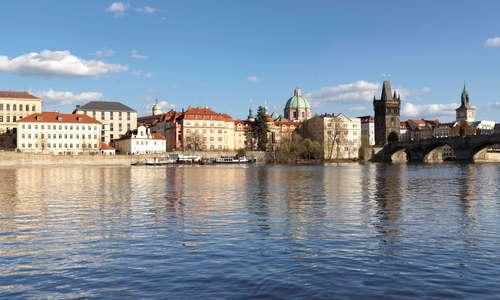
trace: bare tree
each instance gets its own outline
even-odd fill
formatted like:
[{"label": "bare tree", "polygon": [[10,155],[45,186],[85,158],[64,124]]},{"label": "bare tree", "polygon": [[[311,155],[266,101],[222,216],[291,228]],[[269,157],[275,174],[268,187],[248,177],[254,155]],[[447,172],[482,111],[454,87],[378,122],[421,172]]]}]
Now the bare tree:
[{"label": "bare tree", "polygon": [[347,123],[343,122],[339,117],[333,117],[328,120],[326,125],[325,132],[324,146],[326,151],[326,156],[325,158],[329,160],[334,159],[340,159],[341,147],[346,145],[348,132]]},{"label": "bare tree", "polygon": [[197,151],[205,150],[206,148],[206,141],[200,134],[196,133],[191,133],[185,137],[185,149],[187,149]]}]

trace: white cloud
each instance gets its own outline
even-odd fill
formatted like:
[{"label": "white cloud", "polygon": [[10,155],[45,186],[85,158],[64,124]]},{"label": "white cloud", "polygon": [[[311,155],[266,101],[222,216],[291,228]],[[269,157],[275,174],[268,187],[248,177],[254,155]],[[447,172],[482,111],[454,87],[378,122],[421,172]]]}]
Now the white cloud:
[{"label": "white cloud", "polygon": [[326,102],[349,103],[356,103],[356,101],[365,102],[371,101],[379,88],[379,84],[365,81],[357,81],[357,82],[332,86],[328,86],[312,92],[305,94],[305,96],[313,105],[317,106]]},{"label": "white cloud", "polygon": [[0,56],[0,72],[28,76],[57,77],[93,77],[105,74],[109,72],[117,72],[129,70],[127,66],[116,64],[110,64],[97,60],[85,60],[76,56],[72,55],[70,51],[56,51],[44,50],[39,53],[35,52],[22,55],[11,59],[6,56]]},{"label": "white cloud", "polygon": [[261,78],[254,76],[249,76],[251,77],[247,77],[247,81],[250,82],[254,83],[262,80]]},{"label": "white cloud", "polygon": [[145,60],[149,58],[148,56],[143,55],[139,54],[138,50],[134,50],[136,49],[132,50],[131,51],[131,57],[137,59]]},{"label": "white cloud", "polygon": [[97,50],[97,51],[91,54],[91,55],[103,57],[108,57],[112,56],[116,54],[116,51],[115,51],[111,49],[100,49],[102,50]]},{"label": "white cloud", "polygon": [[[318,106],[324,103],[332,102],[352,105],[356,105],[358,108],[364,103],[373,101],[373,96],[380,97],[381,91],[381,85],[378,83],[369,82],[361,80],[356,82],[331,86],[324,87],[316,91],[305,94],[305,96],[310,101],[313,106]],[[432,91],[428,86],[417,90],[412,90],[401,87],[393,88],[401,98],[405,99],[423,94]]]},{"label": "white cloud", "polygon": [[136,8],[136,11],[146,14],[154,14],[156,12],[156,8],[154,8],[149,6],[145,6],[141,8]]},{"label": "white cloud", "polygon": [[421,95],[425,93],[428,93],[432,91],[432,89],[428,87],[424,87],[420,89],[414,90],[410,90],[403,87],[395,87],[394,90],[396,90],[397,94],[400,95],[402,99],[407,99],[408,97],[412,97]]},{"label": "white cloud", "polygon": [[124,15],[126,10],[129,8],[129,4],[122,2],[113,2],[110,6],[105,9],[105,11],[113,14],[116,16],[122,16]]},{"label": "white cloud", "polygon": [[44,104],[50,105],[59,106],[73,105],[86,102],[99,100],[103,98],[103,94],[96,92],[84,92],[77,94],[67,91],[57,91],[52,89],[46,90],[48,91],[33,92],[34,95],[40,97],[44,100]]},{"label": "white cloud", "polygon": [[130,73],[134,76],[139,77],[150,78],[152,77],[152,73],[147,73],[140,71],[133,71]]},{"label": "white cloud", "polygon": [[455,115],[455,110],[459,105],[455,103],[445,104],[431,104],[419,105],[407,102],[402,105],[401,115],[412,118],[425,118],[442,117],[451,116]]},{"label": "white cloud", "polygon": [[485,45],[487,47],[493,48],[497,48],[500,47],[500,37],[493,37],[495,38],[490,38],[486,40]]}]

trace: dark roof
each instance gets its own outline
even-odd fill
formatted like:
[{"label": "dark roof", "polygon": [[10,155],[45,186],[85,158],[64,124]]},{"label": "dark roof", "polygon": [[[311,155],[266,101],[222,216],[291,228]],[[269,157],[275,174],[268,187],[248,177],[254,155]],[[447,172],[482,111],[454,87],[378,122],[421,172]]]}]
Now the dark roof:
[{"label": "dark roof", "polygon": [[136,112],[135,110],[119,102],[105,101],[93,101],[81,106],[77,106],[75,110],[92,111],[115,111],[132,112]]}]

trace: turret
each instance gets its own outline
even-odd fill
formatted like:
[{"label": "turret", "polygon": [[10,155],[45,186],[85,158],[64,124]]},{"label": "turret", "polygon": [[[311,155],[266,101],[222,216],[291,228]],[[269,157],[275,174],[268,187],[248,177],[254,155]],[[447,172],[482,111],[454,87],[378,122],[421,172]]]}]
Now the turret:
[{"label": "turret", "polygon": [[158,100],[155,101],[157,102],[153,105],[152,110],[152,114],[155,115],[160,115],[162,113],[161,106],[162,105],[158,104]]}]

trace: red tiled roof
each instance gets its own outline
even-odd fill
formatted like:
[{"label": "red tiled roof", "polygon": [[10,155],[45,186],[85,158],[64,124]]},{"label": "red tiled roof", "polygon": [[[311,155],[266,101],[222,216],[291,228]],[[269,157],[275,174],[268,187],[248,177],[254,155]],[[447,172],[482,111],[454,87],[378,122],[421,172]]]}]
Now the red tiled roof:
[{"label": "red tiled roof", "polygon": [[42,122],[65,123],[89,123],[100,124],[102,123],[94,119],[89,116],[82,114],[63,114],[56,112],[44,112],[40,113],[34,113],[16,122]]},{"label": "red tiled roof", "polygon": [[116,149],[111,146],[103,142],[101,144],[101,148],[99,149],[104,150],[114,150]]},{"label": "red tiled roof", "polygon": [[39,98],[34,96],[27,92],[18,92],[7,90],[9,91],[0,91],[0,98],[17,98],[36,99],[41,99]]},{"label": "red tiled roof", "polygon": [[195,107],[193,108],[189,108],[184,112],[183,112],[178,115],[176,115],[176,118],[190,120],[211,120],[226,121],[228,122],[233,121],[232,117],[227,114],[223,113],[217,113],[212,110],[208,108],[205,108]]},{"label": "red tiled roof", "polygon": [[425,121],[423,120],[408,120],[408,122],[412,122],[419,125],[425,125]]},{"label": "red tiled roof", "polygon": [[155,139],[165,140],[166,138],[162,135],[158,133],[152,133],[152,138]]},{"label": "red tiled roof", "polygon": [[177,113],[173,110],[171,110],[166,113],[164,113],[156,115],[152,115],[140,117],[137,118],[138,122],[141,121],[148,121],[155,120],[160,121],[166,119],[167,119],[173,115],[174,115]]}]

